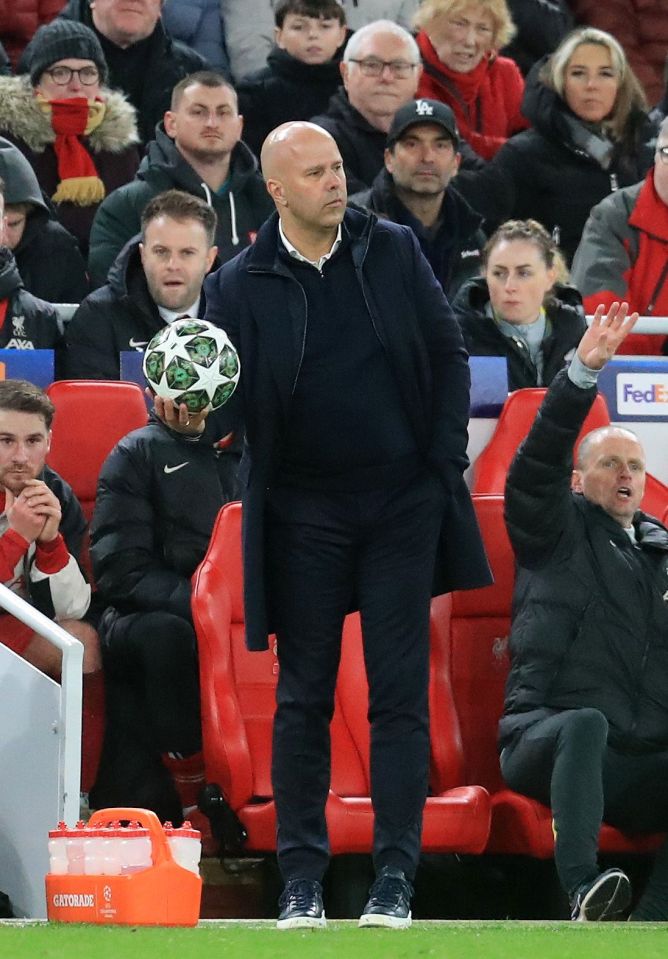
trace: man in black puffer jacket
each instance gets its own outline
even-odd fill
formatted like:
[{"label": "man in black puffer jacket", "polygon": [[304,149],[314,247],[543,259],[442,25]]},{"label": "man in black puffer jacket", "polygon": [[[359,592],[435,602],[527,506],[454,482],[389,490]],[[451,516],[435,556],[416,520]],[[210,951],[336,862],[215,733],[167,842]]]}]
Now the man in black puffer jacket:
[{"label": "man in black puffer jacket", "polygon": [[[511,667],[499,737],[502,773],[510,787],[552,806],[557,872],[571,900],[572,918],[580,920],[618,919],[631,901],[630,883],[622,871],[613,867],[600,874],[596,857],[601,820],[634,833],[668,830],[668,531],[659,521],[639,510],[645,487],[645,456],[635,434],[614,425],[591,432],[581,444],[573,472],[573,446],[595,397],[598,373],[629,333],[637,314],[627,319],[627,305],[613,304],[605,318],[601,306],[580,342],[571,367],[556,376],[529,434],[513,460],[506,486],[506,522],[518,565],[511,637]],[[668,919],[668,846],[660,850],[652,877],[632,917],[638,919]]]},{"label": "man in black puffer jacket", "polygon": [[91,532],[91,556],[99,594],[107,605],[101,619],[100,630],[106,676],[107,726],[98,776],[90,800],[98,809],[107,806],[139,806],[152,809],[163,819],[182,822],[181,802],[161,754],[171,751],[187,757],[201,750],[196,640],[190,611],[191,577],[205,553],[219,508],[237,496],[236,480],[238,457],[236,451],[211,443],[203,432],[188,436],[169,427],[153,414],[148,425],[129,434],[119,442],[102,466]]}]

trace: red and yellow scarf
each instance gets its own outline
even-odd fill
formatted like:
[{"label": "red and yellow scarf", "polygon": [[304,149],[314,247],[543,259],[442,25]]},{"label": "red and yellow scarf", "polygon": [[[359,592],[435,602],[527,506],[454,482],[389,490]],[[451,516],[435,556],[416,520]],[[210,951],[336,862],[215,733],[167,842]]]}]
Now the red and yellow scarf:
[{"label": "red and yellow scarf", "polygon": [[53,146],[56,154],[60,181],[52,199],[55,203],[70,202],[80,206],[90,206],[101,202],[106,193],[104,185],[99,177],[92,157],[82,142],[81,137],[87,136],[100,125],[105,115],[106,106],[103,100],[89,101],[85,98],[71,98],[46,101],[40,94],[36,94],[40,109],[49,119],[56,136]]}]

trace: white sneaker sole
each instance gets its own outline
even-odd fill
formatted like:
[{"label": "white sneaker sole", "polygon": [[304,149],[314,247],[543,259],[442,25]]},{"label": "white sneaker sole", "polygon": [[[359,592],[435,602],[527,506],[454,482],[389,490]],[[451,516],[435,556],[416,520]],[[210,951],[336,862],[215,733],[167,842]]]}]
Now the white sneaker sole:
[{"label": "white sneaker sole", "polygon": [[283,919],[277,919],[276,928],[280,930],[299,929],[311,929],[326,928],[327,922],[324,913],[321,917],[299,916]]},{"label": "white sneaker sole", "polygon": [[410,912],[407,917],[402,918],[380,913],[365,913],[359,918],[358,927],[363,928],[384,928],[405,929],[410,927],[412,923],[412,916]]},{"label": "white sneaker sole", "polygon": [[627,876],[621,872],[601,876],[600,881],[594,884],[580,904],[580,913],[575,921],[584,922],[608,921],[617,919],[630,903],[631,899],[631,887]]}]

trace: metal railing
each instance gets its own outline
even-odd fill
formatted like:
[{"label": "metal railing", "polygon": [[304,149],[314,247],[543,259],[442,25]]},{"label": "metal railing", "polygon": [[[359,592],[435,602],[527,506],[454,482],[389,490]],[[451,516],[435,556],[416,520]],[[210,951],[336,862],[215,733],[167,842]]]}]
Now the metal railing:
[{"label": "metal railing", "polygon": [[[649,334],[668,335],[668,317],[664,316],[640,316],[633,330],[634,333]],[[593,315],[589,314],[586,317],[587,324],[590,326],[593,319]]]},{"label": "metal railing", "polygon": [[57,732],[59,743],[59,802],[58,817],[72,826],[79,819],[82,713],[83,644],[4,585],[0,584],[0,607],[18,619],[62,651],[62,660],[60,706],[60,720]]}]

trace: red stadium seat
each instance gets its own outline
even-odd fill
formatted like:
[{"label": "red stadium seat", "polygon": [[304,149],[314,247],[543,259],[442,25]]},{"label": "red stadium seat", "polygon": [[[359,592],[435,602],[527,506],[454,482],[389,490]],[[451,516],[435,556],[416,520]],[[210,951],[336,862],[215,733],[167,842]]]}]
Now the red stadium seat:
[{"label": "red stadium seat", "polygon": [[[504,494],[506,475],[518,446],[527,435],[546,392],[546,388],[526,388],[517,390],[509,394],[500,413],[495,430],[489,442],[475,462],[473,468],[472,492],[476,493],[493,494]],[[591,430],[611,423],[604,396],[598,394],[580,434],[580,438]]]},{"label": "red stadium seat", "polygon": [[[130,431],[147,423],[147,408],[142,391],[137,384],[129,382],[72,380],[53,382],[46,391],[55,407],[51,446],[47,459],[48,464],[72,486],[88,522],[92,516],[99,472],[103,462],[116,443]],[[101,750],[104,725],[104,680],[101,672],[85,677],[84,686],[82,762],[82,790],[87,791],[94,781]],[[86,534],[82,545],[81,562],[91,582],[93,581]]]},{"label": "red stadium seat", "polygon": [[[194,575],[192,609],[199,643],[203,742],[207,781],[217,783],[247,830],[247,851],[274,851],[276,824],[270,776],[271,734],[278,666],[274,644],[269,651],[248,653],[244,644],[240,531],[242,507],[236,503],[225,506],[218,516],[207,555]],[[332,854],[369,852],[372,846],[373,816],[369,792],[369,736],[367,718],[367,693],[358,616],[349,616],[345,624],[334,716],[332,722],[332,784],[326,809]],[[432,678],[431,697],[434,710],[432,769],[434,794],[428,799],[424,817],[423,848],[428,851],[479,853],[485,848],[489,825],[488,795],[480,786],[462,786],[459,736],[446,671],[440,675]]]},{"label": "red stadium seat", "polygon": [[87,520],[91,519],[95,498],[99,471],[106,457],[119,440],[129,432],[146,424],[148,416],[144,396],[138,384],[121,381],[64,380],[51,383],[46,392],[56,407],[51,447],[47,460],[48,464],[71,485],[81,505]]},{"label": "red stadium seat", "polygon": [[[493,435],[475,462],[473,468],[472,489],[474,493],[489,494],[503,494],[507,472],[518,446],[527,435],[546,392],[545,388],[525,388],[509,394],[500,415]],[[648,474],[642,508],[665,523],[668,518],[668,487],[652,475]],[[581,431],[577,442],[587,433],[599,427],[609,425],[610,418],[604,397],[599,393]]]},{"label": "red stadium seat", "polygon": [[[496,747],[497,727],[503,708],[505,682],[509,666],[508,643],[512,589],[514,577],[514,561],[503,518],[503,497],[499,495],[475,495],[474,503],[495,581],[489,588],[453,593],[450,634],[450,669],[455,705],[459,718],[465,761],[465,781],[483,784],[492,796],[492,822],[487,851],[491,853],[526,855],[540,859],[550,859],[554,853],[551,813],[548,807],[506,788],[501,777]],[[600,836],[600,847],[603,852],[620,853],[640,853],[656,849],[663,838],[651,835],[631,836],[604,824]]]}]

